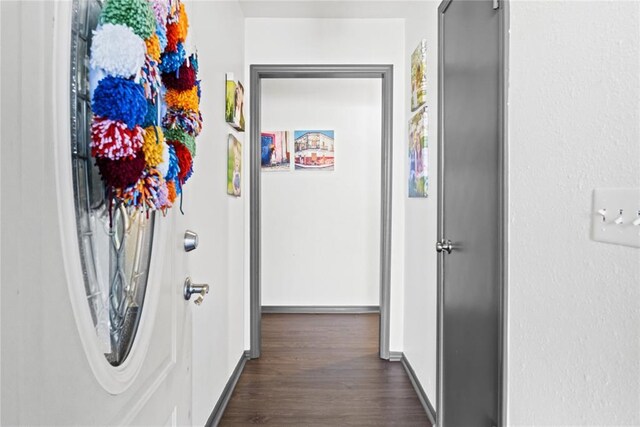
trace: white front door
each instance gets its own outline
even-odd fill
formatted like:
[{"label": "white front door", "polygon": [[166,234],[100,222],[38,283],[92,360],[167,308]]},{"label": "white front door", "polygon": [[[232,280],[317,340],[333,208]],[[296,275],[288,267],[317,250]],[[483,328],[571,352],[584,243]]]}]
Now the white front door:
[{"label": "white front door", "polygon": [[182,244],[184,225],[178,209],[174,209],[165,217],[157,216],[148,284],[137,335],[129,355],[119,367],[110,366],[103,353],[91,317],[84,284],[74,209],[69,97],[72,2],[27,1],[1,1],[0,8],[2,50],[1,99],[1,278],[1,425],[191,425],[191,395],[192,303],[184,300],[181,289],[190,268]]}]

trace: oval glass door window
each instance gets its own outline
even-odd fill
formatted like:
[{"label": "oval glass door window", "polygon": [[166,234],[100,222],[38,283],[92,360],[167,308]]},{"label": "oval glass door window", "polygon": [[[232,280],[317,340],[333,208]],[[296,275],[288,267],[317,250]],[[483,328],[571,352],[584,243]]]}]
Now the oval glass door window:
[{"label": "oval glass door window", "polygon": [[76,222],[86,296],[98,340],[109,363],[115,366],[121,365],[128,356],[135,338],[144,304],[153,242],[155,214],[132,214],[108,198],[90,149],[90,131],[92,118],[89,83],[89,56],[93,30],[97,27],[102,2],[98,0],[74,0],[71,52],[71,149]]}]

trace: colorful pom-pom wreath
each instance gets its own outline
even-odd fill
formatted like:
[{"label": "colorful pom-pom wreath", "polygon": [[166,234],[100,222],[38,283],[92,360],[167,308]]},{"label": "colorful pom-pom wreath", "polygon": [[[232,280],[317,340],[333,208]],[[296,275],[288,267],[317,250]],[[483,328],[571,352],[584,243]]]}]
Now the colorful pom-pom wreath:
[{"label": "colorful pom-pom wreath", "polygon": [[144,40],[148,38],[155,32],[156,26],[156,20],[148,0],[107,0],[100,17],[101,23],[108,23],[125,25],[131,28],[132,31]]},{"label": "colorful pom-pom wreath", "polygon": [[144,41],[127,26],[106,23],[94,31],[91,48],[90,65],[91,67],[103,69],[108,75],[117,76],[128,78],[136,74],[144,64],[146,47]]},{"label": "colorful pom-pom wreath", "polygon": [[169,89],[173,89],[182,91],[191,89],[196,83],[196,73],[194,68],[185,62],[176,71],[169,73],[162,73],[162,83]]},{"label": "colorful pom-pom wreath", "polygon": [[145,40],[147,55],[151,57],[155,62],[160,62],[161,52],[160,42],[158,36],[154,33],[152,36]]},{"label": "colorful pom-pom wreath", "polygon": [[177,197],[177,194],[175,182],[172,180],[168,180],[170,181],[166,181],[167,185],[168,193],[168,199],[170,203],[174,203]]},{"label": "colorful pom-pom wreath", "polygon": [[168,140],[169,144],[170,144],[174,147],[178,161],[179,171],[177,178],[178,178],[179,183],[184,184],[189,177],[191,176],[193,163],[193,159],[189,150],[182,144],[176,141],[172,141]]},{"label": "colorful pom-pom wreath", "polygon": [[161,59],[160,70],[164,73],[176,72],[179,68],[185,60],[186,54],[182,43],[178,43],[176,52],[170,52],[166,51],[161,55]]},{"label": "colorful pom-pom wreath", "polygon": [[[161,175],[166,178],[169,168],[170,155],[169,146],[165,140],[162,145],[162,161],[156,165],[156,168]],[[175,151],[174,156],[175,158]]]},{"label": "colorful pom-pom wreath", "polygon": [[139,125],[130,130],[124,123],[96,116],[93,119],[91,126],[91,152],[94,157],[101,157],[108,158],[112,160],[135,157],[137,153],[143,145],[143,130]]},{"label": "colorful pom-pom wreath", "polygon": [[145,160],[143,154],[137,156],[132,158],[127,158],[116,160],[100,157],[94,159],[104,182],[107,187],[118,189],[122,189],[134,184],[140,178],[145,167]]},{"label": "colorful pom-pom wreath", "polygon": [[168,109],[163,119],[162,125],[167,129],[180,129],[192,136],[197,137],[201,131],[202,127],[202,117],[200,112],[196,111],[176,109]]},{"label": "colorful pom-pom wreath", "polygon": [[131,130],[137,125],[143,123],[146,114],[147,106],[143,87],[135,82],[118,77],[107,76],[100,81],[94,93],[92,104],[92,109],[95,114],[102,117],[117,121],[123,121]]},{"label": "colorful pom-pom wreath", "polygon": [[156,126],[150,126],[144,129],[144,140],[142,148],[147,165],[154,167],[163,161],[164,137],[162,129]]},{"label": "colorful pom-pom wreath", "polygon": [[195,138],[185,132],[181,129],[165,129],[165,139],[173,141],[178,141],[188,149],[192,157],[195,157],[196,151],[196,147]]},{"label": "colorful pom-pom wreath", "polygon": [[184,91],[179,91],[171,89],[168,90],[165,96],[165,100],[169,108],[188,110],[194,111],[198,111],[199,107],[199,100],[197,92],[197,87],[192,87],[191,89]]}]

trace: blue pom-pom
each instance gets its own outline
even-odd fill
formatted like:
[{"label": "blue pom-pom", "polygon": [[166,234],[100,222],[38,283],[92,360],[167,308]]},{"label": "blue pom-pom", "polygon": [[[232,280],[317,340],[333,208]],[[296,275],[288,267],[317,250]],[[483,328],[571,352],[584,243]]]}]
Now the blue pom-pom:
[{"label": "blue pom-pom", "polygon": [[158,124],[158,110],[156,105],[150,102],[147,102],[147,110],[145,118],[142,127],[147,128],[145,127],[152,126],[157,126]]},{"label": "blue pom-pom", "polygon": [[201,82],[200,80],[196,80],[197,94],[199,100],[201,100]]},{"label": "blue pom-pom", "polygon": [[[168,170],[164,180],[174,180],[177,178],[179,171],[179,167],[178,160],[175,149],[172,144],[168,144],[169,152]],[[178,191],[178,188],[175,189]]]},{"label": "blue pom-pom", "polygon": [[99,83],[94,93],[92,104],[92,109],[94,114],[109,119],[124,122],[130,130],[144,122],[147,111],[147,101],[144,94],[144,88],[140,85],[134,82],[120,77],[106,76]]},{"label": "blue pom-pom", "polygon": [[195,73],[198,73],[199,69],[198,58],[196,54],[194,52],[191,56],[190,54],[189,60],[191,67],[194,69]]},{"label": "blue pom-pom", "polygon": [[164,27],[159,23],[157,23],[156,26],[156,34],[158,37],[160,43],[161,51],[165,50],[168,43],[168,41],[166,33],[166,28]]},{"label": "blue pom-pom", "polygon": [[161,63],[159,67],[163,73],[171,73],[176,71],[182,64],[185,60],[186,54],[182,43],[178,43],[176,52],[166,52],[162,54],[161,59]]}]

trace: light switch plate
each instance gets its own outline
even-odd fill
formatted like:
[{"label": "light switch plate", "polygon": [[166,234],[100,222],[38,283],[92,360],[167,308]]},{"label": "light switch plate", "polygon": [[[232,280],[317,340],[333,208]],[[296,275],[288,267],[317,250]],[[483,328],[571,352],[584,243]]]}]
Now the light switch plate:
[{"label": "light switch plate", "polygon": [[594,190],[593,195],[592,218],[592,239],[596,241],[640,248],[640,225],[633,225],[634,221],[640,218],[640,188],[599,188]]}]

